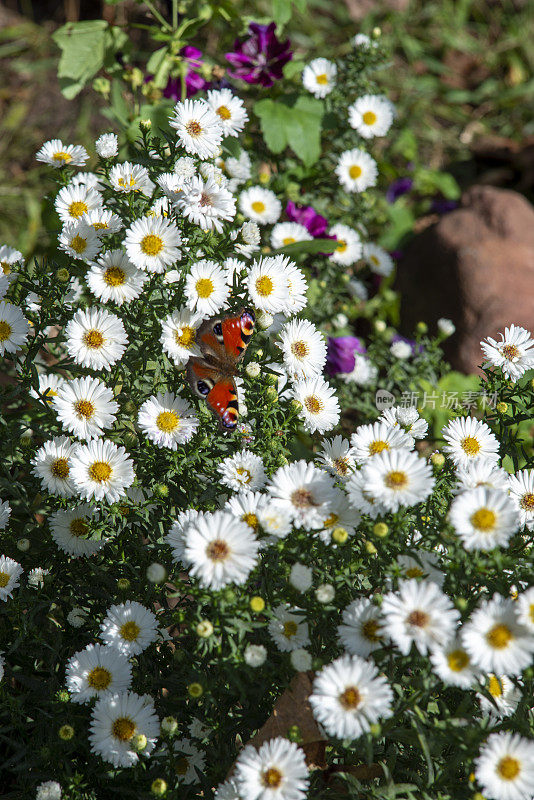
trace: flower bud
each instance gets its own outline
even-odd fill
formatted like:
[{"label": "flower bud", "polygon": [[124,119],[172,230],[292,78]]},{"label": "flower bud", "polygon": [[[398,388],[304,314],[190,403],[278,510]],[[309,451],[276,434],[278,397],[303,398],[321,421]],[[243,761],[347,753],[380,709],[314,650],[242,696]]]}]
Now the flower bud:
[{"label": "flower bud", "polygon": [[201,638],[209,638],[213,634],[214,630],[212,623],[206,619],[199,622],[196,627],[196,631],[197,635]]},{"label": "flower bud", "polygon": [[258,596],[253,596],[250,600],[249,604],[252,611],[256,613],[261,613],[265,608],[265,601],[262,597]]},{"label": "flower bud", "polygon": [[30,543],[29,539],[25,538],[21,538],[17,540],[16,545],[18,549],[22,552],[26,552],[28,551],[30,547]]},{"label": "flower bud", "polygon": [[268,386],[265,392],[267,399],[274,403],[275,402],[277,402],[278,398],[278,394],[276,388],[273,386]]},{"label": "flower bud", "polygon": [[317,601],[324,604],[331,602],[335,596],[335,591],[334,587],[330,584],[321,584],[316,588],[315,594]]},{"label": "flower bud", "polygon": [[71,725],[66,724],[61,726],[58,732],[59,738],[65,741],[69,741],[74,737],[75,731]]},{"label": "flower bud", "polygon": [[256,378],[260,375],[261,369],[260,364],[254,361],[249,363],[246,367],[246,373],[248,377],[252,378]]},{"label": "flower bud", "polygon": [[428,331],[428,325],[423,321],[419,321],[416,326],[416,329],[418,333],[422,334],[426,334]]},{"label": "flower bud", "polygon": [[377,319],[374,323],[374,325],[376,332],[380,333],[384,333],[386,330],[387,326],[384,320]]},{"label": "flower bud", "polygon": [[169,491],[168,484],[160,483],[156,485],[154,490],[154,494],[158,497],[163,499],[168,497]]},{"label": "flower bud", "polygon": [[171,716],[167,716],[161,720],[161,730],[163,734],[167,735],[171,735],[175,733],[178,727],[178,723],[175,717]]},{"label": "flower bud", "polygon": [[164,582],[167,576],[167,571],[163,565],[154,561],[147,569],[146,572],[147,579],[152,583],[157,584]]},{"label": "flower bud", "polygon": [[383,538],[387,536],[389,532],[389,529],[387,524],[383,522],[379,522],[374,525],[373,530],[374,535],[379,538]]},{"label": "flower bud", "polygon": [[508,408],[508,404],[504,401],[500,401],[496,406],[496,410],[501,414],[505,414],[507,412]]},{"label": "flower bud", "polygon": [[156,778],[151,785],[151,793],[156,796],[160,797],[166,794],[167,790],[167,784],[165,780],[161,778]]},{"label": "flower bud", "polygon": [[342,527],[337,527],[333,529],[331,536],[333,541],[338,544],[342,544],[346,542],[348,538],[348,532]]},{"label": "flower bud", "polygon": [[143,751],[146,747],[148,743],[147,738],[144,734],[137,734],[131,739],[131,743],[132,749],[138,752]]},{"label": "flower bud", "polygon": [[443,467],[445,463],[445,458],[443,454],[439,452],[431,453],[430,460],[433,466],[439,469]]},{"label": "flower bud", "polygon": [[297,743],[297,744],[303,741],[302,733],[298,725],[294,724],[288,730],[287,734],[287,738],[291,741]]},{"label": "flower bud", "polygon": [[373,555],[377,553],[377,549],[376,548],[372,543],[373,542],[366,541],[365,546],[366,551],[369,555]]},{"label": "flower bud", "polygon": [[66,268],[62,267],[64,268],[60,268],[56,271],[55,276],[58,281],[62,283],[67,283],[70,279],[70,274],[69,272]]},{"label": "flower bud", "polygon": [[202,696],[204,690],[201,684],[197,682],[193,682],[188,685],[187,690],[188,694],[193,698],[198,698]]}]

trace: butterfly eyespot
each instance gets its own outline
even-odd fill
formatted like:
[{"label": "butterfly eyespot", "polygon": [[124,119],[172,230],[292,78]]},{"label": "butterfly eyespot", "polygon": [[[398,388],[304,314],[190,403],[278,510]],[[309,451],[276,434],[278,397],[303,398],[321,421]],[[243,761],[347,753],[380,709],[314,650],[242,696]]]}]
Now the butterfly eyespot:
[{"label": "butterfly eyespot", "polygon": [[222,323],[220,322],[216,322],[213,327],[213,332],[214,334],[222,344],[224,340],[223,335]]},{"label": "butterfly eyespot", "polygon": [[199,380],[201,381],[198,381],[196,386],[197,390],[201,395],[205,396],[210,393],[211,388],[205,381]]},{"label": "butterfly eyespot", "polygon": [[224,427],[228,429],[235,429],[237,425],[238,415],[237,409],[230,407],[225,410],[221,416],[221,422]]}]

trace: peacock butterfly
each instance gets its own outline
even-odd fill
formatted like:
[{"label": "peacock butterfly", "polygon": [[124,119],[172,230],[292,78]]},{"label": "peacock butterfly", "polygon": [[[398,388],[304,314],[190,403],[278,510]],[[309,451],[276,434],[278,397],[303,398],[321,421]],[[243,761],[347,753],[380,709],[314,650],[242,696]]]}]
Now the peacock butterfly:
[{"label": "peacock butterfly", "polygon": [[187,368],[187,377],[194,392],[206,400],[209,406],[219,418],[222,429],[231,430],[236,429],[239,413],[236,384],[234,378],[237,374],[237,364],[245,351],[253,333],[255,321],[254,310],[245,307],[237,315],[213,318],[202,323],[198,330],[196,339],[203,356],[190,358]]}]

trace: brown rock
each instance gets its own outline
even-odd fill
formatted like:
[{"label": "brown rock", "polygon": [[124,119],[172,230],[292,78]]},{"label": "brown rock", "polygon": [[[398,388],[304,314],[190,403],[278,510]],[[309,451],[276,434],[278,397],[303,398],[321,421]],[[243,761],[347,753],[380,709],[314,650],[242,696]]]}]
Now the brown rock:
[{"label": "brown rock", "polygon": [[481,362],[480,341],[488,335],[495,336],[508,325],[515,323],[534,331],[534,208],[523,196],[515,192],[487,186],[474,186],[463,195],[460,208],[451,212],[413,238],[406,249],[398,268],[397,287],[402,292],[402,328],[408,335],[420,319],[434,325],[440,317],[451,318],[458,331],[445,343],[444,350],[454,368],[473,373]]}]

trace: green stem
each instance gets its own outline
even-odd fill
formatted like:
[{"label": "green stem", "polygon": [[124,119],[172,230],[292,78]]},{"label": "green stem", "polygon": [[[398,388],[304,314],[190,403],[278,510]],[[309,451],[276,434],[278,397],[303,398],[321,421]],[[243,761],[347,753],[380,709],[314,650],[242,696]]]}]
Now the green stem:
[{"label": "green stem", "polygon": [[169,24],[161,14],[155,7],[151,1],[152,0],[145,0],[145,4],[148,8],[154,17],[162,26],[166,30],[171,30],[171,26]]}]

